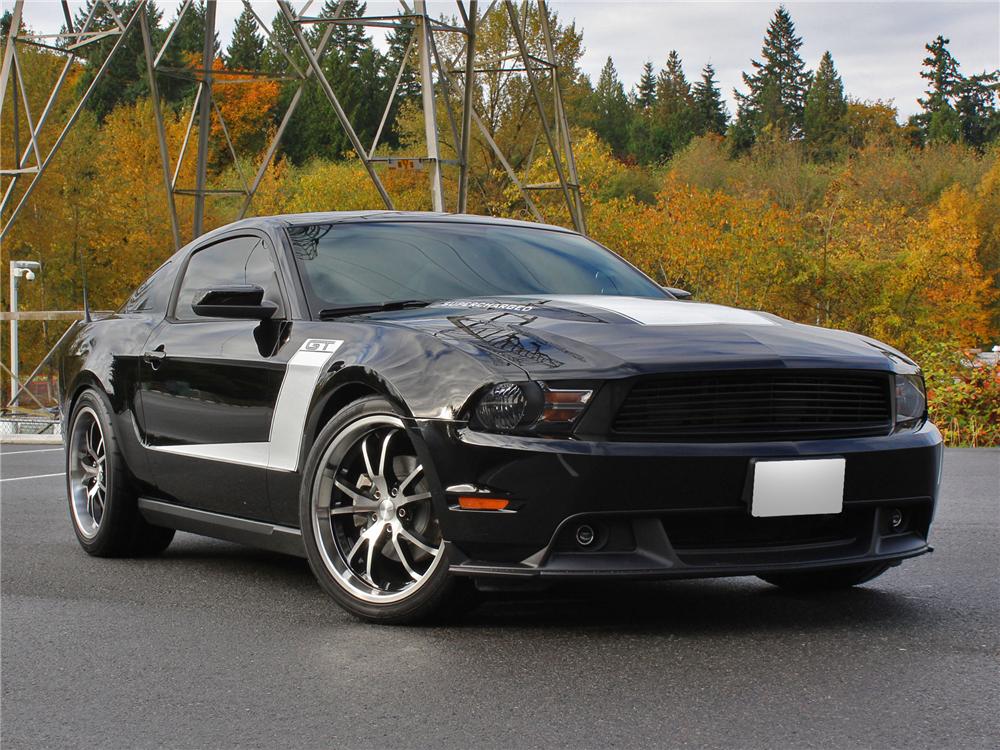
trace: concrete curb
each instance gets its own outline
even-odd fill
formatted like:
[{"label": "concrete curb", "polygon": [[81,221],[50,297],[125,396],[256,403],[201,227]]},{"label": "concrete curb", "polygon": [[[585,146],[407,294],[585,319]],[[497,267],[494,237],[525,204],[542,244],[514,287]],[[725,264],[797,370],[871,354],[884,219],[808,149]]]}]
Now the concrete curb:
[{"label": "concrete curb", "polygon": [[24,445],[38,444],[61,445],[63,436],[47,434],[42,435],[22,434],[20,435],[0,435],[0,445],[11,444]]}]

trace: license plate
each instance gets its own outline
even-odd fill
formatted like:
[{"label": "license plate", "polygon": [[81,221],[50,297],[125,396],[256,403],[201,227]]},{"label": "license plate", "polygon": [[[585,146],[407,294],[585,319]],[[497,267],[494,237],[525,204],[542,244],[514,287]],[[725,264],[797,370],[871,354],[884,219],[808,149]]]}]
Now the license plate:
[{"label": "license plate", "polygon": [[751,512],[754,517],[794,516],[841,513],[843,506],[844,480],[846,462],[844,458],[825,458],[781,461],[759,460],[754,463],[754,472]]}]

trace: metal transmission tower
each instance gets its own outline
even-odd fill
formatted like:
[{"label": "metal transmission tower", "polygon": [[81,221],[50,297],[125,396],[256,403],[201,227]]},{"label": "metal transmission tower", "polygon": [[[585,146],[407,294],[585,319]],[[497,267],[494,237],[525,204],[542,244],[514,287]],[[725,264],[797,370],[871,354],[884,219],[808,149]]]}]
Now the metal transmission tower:
[{"label": "metal transmission tower", "polygon": [[[537,190],[560,191],[576,230],[587,231],[568,126],[559,83],[559,69],[545,0],[533,5],[494,1],[481,15],[476,0],[455,3],[461,24],[430,18],[424,0],[402,1],[397,15],[344,17],[345,0],[340,1],[331,15],[308,15],[314,0],[295,5],[289,0],[277,0],[277,6],[291,36],[293,46],[287,47],[250,4],[244,0],[267,44],[284,58],[288,65],[281,75],[256,71],[230,71],[216,66],[216,0],[206,2],[203,52],[199,68],[177,68],[164,65],[165,56],[186,13],[190,12],[194,0],[184,0],[159,49],[153,47],[146,0],[138,1],[130,17],[123,19],[108,0],[96,0],[81,27],[74,28],[67,3],[62,1],[67,31],[43,36],[20,31],[24,0],[16,0],[11,31],[4,45],[0,107],[13,83],[13,102],[22,99],[29,143],[13,168],[1,171],[6,181],[0,212],[3,217],[20,179],[30,177],[30,182],[0,229],[0,239],[10,228],[128,34],[141,34],[148,80],[160,148],[164,187],[176,247],[183,243],[175,198],[181,194],[194,197],[193,237],[203,233],[206,200],[213,195],[242,195],[236,219],[245,215],[278,149],[310,79],[315,79],[387,209],[394,203],[380,176],[379,166],[409,163],[426,171],[433,210],[466,212],[471,178],[470,151],[474,129],[499,163],[537,221],[545,220],[533,194]],[[344,24],[412,30],[374,141],[366,148],[325,73],[322,62],[335,27]],[[552,183],[528,184],[518,174],[475,109],[476,75],[485,72],[524,75],[531,95],[530,104],[535,119],[525,117],[525,126],[537,129],[545,141],[557,179]],[[245,175],[214,93],[218,86],[266,78],[296,82],[294,91],[253,178]],[[419,72],[426,152],[408,159],[376,155],[404,75],[410,65]],[[97,68],[96,74],[45,156],[38,138],[70,72],[87,44],[110,37],[116,38],[106,57]],[[17,47],[22,44],[41,46],[67,55],[65,65],[37,121],[33,120],[24,91]],[[158,79],[164,75],[188,77],[197,81],[197,91],[187,121],[187,129],[176,159],[170,153],[159,95]],[[518,51],[499,60],[477,60],[475,44],[478,29],[495,13],[506,13]],[[208,188],[208,165],[213,117],[222,133],[241,183],[238,188]],[[177,185],[182,163],[186,159],[197,124],[195,185]],[[536,13],[544,45],[540,53],[530,51],[525,34],[528,13]],[[461,35],[460,53],[452,60],[442,59],[438,37],[443,34]],[[438,122],[439,102],[446,118],[455,159],[442,159],[442,140]],[[459,168],[457,194],[449,201],[441,173],[445,165]],[[94,15],[98,7],[106,9],[109,22],[99,29]],[[20,117],[14,112],[15,134]]]}]

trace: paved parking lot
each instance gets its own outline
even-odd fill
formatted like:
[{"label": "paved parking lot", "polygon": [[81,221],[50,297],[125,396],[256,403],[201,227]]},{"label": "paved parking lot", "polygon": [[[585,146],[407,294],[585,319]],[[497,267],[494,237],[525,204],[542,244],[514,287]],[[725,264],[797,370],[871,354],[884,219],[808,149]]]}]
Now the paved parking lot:
[{"label": "paved parking lot", "polygon": [[2,741],[4,748],[398,747],[469,748],[477,747],[996,748],[1000,729],[1000,450],[954,450],[947,452],[943,497],[934,533],[935,554],[909,562],[863,588],[826,597],[788,596],[759,581],[737,579],[564,589],[548,595],[496,596],[467,618],[448,627],[392,628],[362,624],[339,610],[318,590],[304,561],[181,534],[162,558],[138,561],[89,559],[74,542],[64,499],[61,448],[4,444],[0,457]]}]

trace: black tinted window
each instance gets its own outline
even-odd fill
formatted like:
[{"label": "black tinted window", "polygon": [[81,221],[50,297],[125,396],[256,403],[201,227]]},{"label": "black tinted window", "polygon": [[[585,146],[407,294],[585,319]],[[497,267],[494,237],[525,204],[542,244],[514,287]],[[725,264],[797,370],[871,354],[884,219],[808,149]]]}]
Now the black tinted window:
[{"label": "black tinted window", "polygon": [[196,251],[188,263],[176,304],[175,317],[181,320],[198,319],[191,306],[203,290],[220,286],[247,284],[255,284],[264,288],[264,299],[278,304],[277,318],[283,314],[276,270],[268,243],[256,237],[240,237],[222,241]]},{"label": "black tinted window", "polygon": [[655,283],[607,250],[582,236],[543,229],[484,224],[398,222],[394,223],[349,223],[289,228],[289,234],[313,310],[339,305],[407,299],[445,299],[454,297],[541,294],[605,294],[664,298],[664,293]]},{"label": "black tinted window", "polygon": [[175,265],[172,261],[167,261],[137,288],[123,306],[123,313],[147,313],[153,315],[161,315],[165,314],[173,284]]}]

